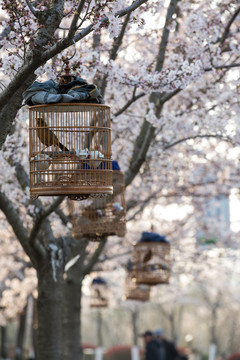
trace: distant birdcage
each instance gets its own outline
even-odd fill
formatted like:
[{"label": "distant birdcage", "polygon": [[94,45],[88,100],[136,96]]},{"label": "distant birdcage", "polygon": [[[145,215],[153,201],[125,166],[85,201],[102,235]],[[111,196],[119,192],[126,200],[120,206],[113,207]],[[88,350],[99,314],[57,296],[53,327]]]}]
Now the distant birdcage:
[{"label": "distant birdcage", "polygon": [[133,300],[145,302],[145,301],[149,301],[150,295],[150,288],[148,285],[142,284],[137,284],[136,281],[136,276],[134,271],[127,270],[126,274],[125,283],[125,294],[124,299],[129,300]]},{"label": "distant birdcage", "polygon": [[142,237],[139,242],[134,245],[133,254],[133,259],[135,275],[136,283],[139,284],[153,285],[162,284],[168,284],[170,276],[170,244],[165,237],[155,233],[143,232]]},{"label": "distant birdcage", "polygon": [[101,199],[89,199],[82,203],[70,202],[70,211],[72,222],[72,234],[75,239],[79,239],[83,237],[87,237],[91,240],[97,241],[106,236],[116,235],[122,237],[126,234],[126,213],[125,194],[124,175],[121,171],[117,162],[113,160],[113,170],[112,174],[113,188],[113,194]]},{"label": "distant birdcage", "polygon": [[99,277],[93,279],[91,286],[90,305],[90,307],[94,308],[98,308],[107,307],[108,305],[108,287],[107,283],[103,278]]},{"label": "distant birdcage", "polygon": [[106,105],[86,103],[60,103],[56,104],[48,104],[32,106],[29,109],[30,116],[29,121],[29,128],[30,142],[29,146],[30,168],[30,195],[33,200],[40,196],[45,196],[66,195],[74,200],[81,200],[90,197],[98,198],[112,193],[112,173],[111,150],[111,129],[110,108]]}]

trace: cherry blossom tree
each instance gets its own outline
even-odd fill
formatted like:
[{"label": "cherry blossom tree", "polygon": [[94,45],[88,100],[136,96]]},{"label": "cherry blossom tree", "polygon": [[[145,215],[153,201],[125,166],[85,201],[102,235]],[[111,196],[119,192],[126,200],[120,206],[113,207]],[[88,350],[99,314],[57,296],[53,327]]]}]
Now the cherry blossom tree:
[{"label": "cherry blossom tree", "polygon": [[[212,3],[205,1],[149,1],[145,0],[125,1],[32,1],[21,1],[5,1],[2,6],[1,65],[0,126],[1,159],[5,171],[1,176],[0,207],[38,274],[39,350],[37,358],[60,359],[62,335],[61,311],[63,295],[63,274],[67,262],[88,246],[84,241],[76,244],[70,234],[70,226],[66,218],[63,198],[29,201],[28,197],[27,114],[22,105],[22,93],[36,79],[55,78],[63,57],[71,58],[71,67],[83,76],[97,83],[106,102],[111,105],[113,117],[113,152],[125,173],[129,215],[133,220],[152,200],[182,201],[187,192],[200,197],[202,189],[196,179],[196,168],[203,166],[206,172],[217,171],[215,192],[235,186],[238,166],[238,155],[235,147],[239,142],[238,118],[239,68],[239,18],[240,8],[237,1],[216,1]],[[83,255],[78,265],[69,269],[69,278],[77,276],[70,273],[79,266],[82,270],[80,280],[86,272]],[[123,246],[119,239],[113,241],[116,249]],[[75,299],[80,300],[81,292]],[[141,228],[146,227],[146,223],[142,223]],[[66,308],[68,300],[65,296]]]}]

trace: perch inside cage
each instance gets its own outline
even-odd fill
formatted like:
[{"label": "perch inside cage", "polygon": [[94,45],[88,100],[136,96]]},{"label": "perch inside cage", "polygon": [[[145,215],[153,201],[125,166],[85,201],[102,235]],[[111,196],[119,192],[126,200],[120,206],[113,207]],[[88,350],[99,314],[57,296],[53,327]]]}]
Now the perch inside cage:
[{"label": "perch inside cage", "polygon": [[123,173],[121,172],[117,162],[113,160],[112,164],[113,172],[112,171],[113,194],[101,199],[89,199],[82,203],[70,202],[70,211],[72,222],[72,234],[75,239],[79,239],[83,237],[87,237],[92,240],[98,240],[105,236],[116,235],[122,237],[126,234],[126,213],[124,177]]},{"label": "perch inside cage", "polygon": [[32,199],[42,196],[66,195],[73,199],[83,199],[89,197],[89,195],[99,197],[112,193],[111,139],[110,138],[111,127],[110,116],[110,107],[98,104],[68,103],[62,103],[60,104],[50,104],[31,106],[29,110],[30,114],[30,122],[29,126],[30,138],[30,194]]},{"label": "perch inside cage", "polygon": [[150,288],[148,285],[142,284],[137,284],[136,281],[136,277],[135,272],[132,267],[132,269],[127,268],[125,282],[125,294],[124,299],[127,300],[133,300],[145,302],[145,301],[149,301],[150,297]]},{"label": "perch inside cage", "polygon": [[170,276],[170,244],[165,237],[153,232],[143,232],[140,240],[134,245],[133,254],[133,259],[135,275],[136,283],[139,284],[153,285],[160,284],[168,284]]},{"label": "perch inside cage", "polygon": [[108,305],[108,287],[107,283],[103,278],[99,277],[93,279],[91,286],[90,305],[90,307],[94,308],[94,307],[98,308],[103,307],[107,307]]}]

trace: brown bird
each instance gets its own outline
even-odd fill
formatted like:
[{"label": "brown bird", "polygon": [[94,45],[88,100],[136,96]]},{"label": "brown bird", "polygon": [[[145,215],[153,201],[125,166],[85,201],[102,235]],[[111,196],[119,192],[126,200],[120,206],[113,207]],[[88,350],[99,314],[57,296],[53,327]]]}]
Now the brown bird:
[{"label": "brown bird", "polygon": [[144,255],[143,262],[145,263],[149,261],[150,261],[150,258],[151,260],[153,253],[152,255],[152,251],[150,248],[147,253]]},{"label": "brown bird", "polygon": [[106,299],[104,296],[103,298],[99,289],[95,289],[95,292],[96,298],[100,300],[101,301],[105,301]]},{"label": "brown bird", "polygon": [[52,130],[50,130],[43,118],[37,118],[37,135],[39,139],[42,143],[48,147],[52,145],[54,146],[58,146],[62,151],[69,151],[59,140]]}]

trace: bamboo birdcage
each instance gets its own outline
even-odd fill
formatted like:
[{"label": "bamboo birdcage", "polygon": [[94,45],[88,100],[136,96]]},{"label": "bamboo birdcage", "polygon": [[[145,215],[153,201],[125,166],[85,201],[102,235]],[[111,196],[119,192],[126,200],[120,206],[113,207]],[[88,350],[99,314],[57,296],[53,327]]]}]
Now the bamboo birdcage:
[{"label": "bamboo birdcage", "polygon": [[168,284],[170,276],[170,246],[169,242],[163,241],[140,241],[134,245],[133,254],[133,259],[134,267],[136,282],[138,284],[155,285],[160,284]]},{"label": "bamboo birdcage", "polygon": [[145,302],[145,301],[149,301],[150,297],[150,288],[148,285],[142,284],[137,284],[136,281],[136,276],[134,271],[130,271],[128,270],[126,274],[125,283],[125,294],[124,298],[127,300],[133,300]]},{"label": "bamboo birdcage", "polygon": [[112,194],[112,172],[111,149],[111,129],[110,108],[106,105],[87,103],[61,103],[57,104],[48,104],[32,106],[29,109],[30,114],[29,125],[30,145],[29,143],[30,173],[30,195],[33,200],[41,196],[45,196],[66,195],[74,200],[80,200],[88,198],[89,196],[94,198],[103,197],[107,194]]},{"label": "bamboo birdcage", "polygon": [[107,283],[103,278],[99,277],[98,277],[94,279],[93,280],[91,286],[90,303],[90,307],[95,308],[100,308],[107,307],[108,305],[108,287]]},{"label": "bamboo birdcage", "polygon": [[124,236],[126,232],[126,210],[125,197],[124,174],[119,170],[113,170],[112,174],[113,186],[113,194],[101,199],[92,199],[87,200],[83,203],[70,202],[70,211],[72,222],[72,234],[75,239],[80,239],[83,237],[87,237],[91,240],[96,241],[101,240],[102,237],[107,236],[116,235],[120,237]]}]

